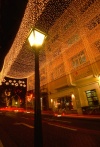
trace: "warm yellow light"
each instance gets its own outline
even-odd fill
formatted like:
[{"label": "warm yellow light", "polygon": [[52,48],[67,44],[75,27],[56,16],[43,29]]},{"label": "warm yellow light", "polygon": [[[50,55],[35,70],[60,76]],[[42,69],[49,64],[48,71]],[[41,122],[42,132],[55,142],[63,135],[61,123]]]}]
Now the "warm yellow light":
[{"label": "warm yellow light", "polygon": [[41,32],[37,30],[32,30],[32,31],[29,36],[28,39],[31,46],[41,46],[43,43],[45,38],[45,34],[44,34]]},{"label": "warm yellow light", "polygon": [[100,73],[98,76],[98,77],[100,81]]},{"label": "warm yellow light", "polygon": [[72,99],[75,99],[75,95],[73,94],[71,95]]},{"label": "warm yellow light", "polygon": [[16,106],[18,103],[19,102],[15,102]]},{"label": "warm yellow light", "polygon": [[53,99],[51,99],[51,104],[53,101]]}]

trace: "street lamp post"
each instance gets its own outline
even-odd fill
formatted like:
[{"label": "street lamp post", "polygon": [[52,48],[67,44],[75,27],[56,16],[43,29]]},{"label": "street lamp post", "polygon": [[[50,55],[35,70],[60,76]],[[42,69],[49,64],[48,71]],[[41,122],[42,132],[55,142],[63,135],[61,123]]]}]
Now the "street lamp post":
[{"label": "street lamp post", "polygon": [[39,51],[43,43],[45,38],[45,34],[36,29],[32,29],[28,38],[30,44],[34,50],[35,56],[35,102],[34,117],[34,146],[37,147],[43,147],[42,128],[41,110],[41,106],[40,93],[40,82],[39,67]]}]

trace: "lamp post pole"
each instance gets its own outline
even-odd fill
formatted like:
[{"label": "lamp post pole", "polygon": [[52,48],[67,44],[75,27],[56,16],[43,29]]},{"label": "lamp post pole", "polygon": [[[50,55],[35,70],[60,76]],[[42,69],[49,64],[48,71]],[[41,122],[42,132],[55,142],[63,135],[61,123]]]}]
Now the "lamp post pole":
[{"label": "lamp post pole", "polygon": [[41,110],[40,92],[40,82],[39,67],[39,51],[43,43],[46,36],[44,33],[35,28],[33,30],[32,28],[29,36],[28,39],[31,46],[34,50],[35,56],[35,102],[34,117],[34,147],[43,147],[42,128]]},{"label": "lamp post pole", "polygon": [[43,147],[43,140],[42,136],[43,138],[42,133],[42,125],[41,112],[41,108],[40,93],[40,83],[39,68],[39,49],[37,48],[35,48],[35,103],[34,118],[34,143],[35,147]]}]

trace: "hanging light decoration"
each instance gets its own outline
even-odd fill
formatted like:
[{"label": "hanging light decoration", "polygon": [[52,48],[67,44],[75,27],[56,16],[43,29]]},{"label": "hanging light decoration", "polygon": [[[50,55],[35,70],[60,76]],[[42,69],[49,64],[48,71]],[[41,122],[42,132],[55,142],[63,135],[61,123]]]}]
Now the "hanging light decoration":
[{"label": "hanging light decoration", "polygon": [[14,85],[14,83],[11,83],[11,85]]},{"label": "hanging light decoration", "polygon": [[15,83],[16,83],[16,80],[12,81]]},{"label": "hanging light decoration", "polygon": [[[36,3],[36,1],[34,0],[29,0],[27,4],[23,19],[22,20],[21,24],[19,28],[19,30],[13,43],[10,50],[9,51],[5,58],[3,67],[1,73],[1,79],[3,79],[6,75],[6,77],[10,77],[12,76],[13,78],[17,78],[26,77],[26,73],[24,72],[23,71],[23,75],[18,74],[19,71],[20,74],[21,69],[16,67],[16,71],[18,71],[18,72],[13,71],[11,76],[11,74],[9,74],[9,73],[11,69],[13,64],[16,60],[23,46],[23,45],[26,41],[28,34],[30,30],[30,28],[32,28],[35,24],[45,7],[46,3],[50,0],[40,0]],[[35,13],[37,13],[37,19],[35,18],[34,13],[37,4],[38,10],[39,11]],[[24,63],[26,62],[24,61],[23,61]]]},{"label": "hanging light decoration", "polygon": [[12,80],[9,80],[9,83],[12,83]]},{"label": "hanging light decoration", "polygon": [[9,82],[4,83],[7,85],[9,85]]},{"label": "hanging light decoration", "polygon": [[[41,25],[39,29],[44,28],[42,29],[46,28],[47,30],[51,27],[54,22],[54,20],[58,18],[61,13],[62,13],[72,0],[50,0],[29,0],[27,4],[25,12],[18,32],[16,35],[15,39],[8,53],[5,58],[3,67],[1,72],[1,76],[0,79],[2,79],[6,76],[7,77],[20,79],[21,78],[25,78],[30,77],[33,73],[34,62],[33,59],[34,56],[32,51],[27,49],[29,48],[29,47],[26,41],[30,28],[34,27],[35,25],[39,26],[39,21],[41,21]],[[47,59],[45,59],[45,54],[44,52],[44,57],[42,53],[42,58],[40,59],[43,63]],[[35,18],[34,11],[37,10],[36,13],[37,18]],[[41,16],[43,11],[44,18],[39,17]],[[44,59],[42,61],[41,59],[43,58]],[[45,10],[46,7],[46,12]]]},{"label": "hanging light decoration", "polygon": [[3,85],[11,85],[17,87],[17,86],[26,87],[26,83],[27,85],[26,80],[26,79],[19,80],[15,79],[17,80],[14,79],[4,78],[2,82]]}]

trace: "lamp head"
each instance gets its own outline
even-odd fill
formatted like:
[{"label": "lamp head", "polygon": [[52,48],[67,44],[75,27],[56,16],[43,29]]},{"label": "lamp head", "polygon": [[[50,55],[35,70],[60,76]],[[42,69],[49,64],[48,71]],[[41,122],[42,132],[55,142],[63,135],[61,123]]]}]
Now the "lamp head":
[{"label": "lamp head", "polygon": [[31,46],[35,46],[39,47],[42,46],[43,43],[45,38],[46,38],[46,34],[35,28],[33,29],[31,29],[30,36],[29,34],[28,40]]}]

